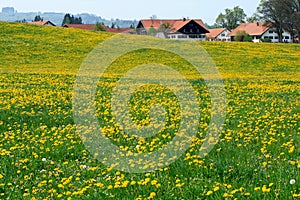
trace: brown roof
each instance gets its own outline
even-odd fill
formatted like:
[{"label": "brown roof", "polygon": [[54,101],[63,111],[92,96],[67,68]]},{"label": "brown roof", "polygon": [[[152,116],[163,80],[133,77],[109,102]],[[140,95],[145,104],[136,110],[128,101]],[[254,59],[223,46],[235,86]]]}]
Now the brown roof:
[{"label": "brown roof", "polygon": [[257,22],[253,23],[244,23],[238,26],[236,29],[232,30],[232,32],[227,36],[235,36],[238,31],[242,31],[242,30],[249,34],[251,36],[260,36],[264,34],[271,26],[271,24],[265,25],[267,23],[263,22]]},{"label": "brown roof", "polygon": [[185,25],[192,21],[194,21],[204,28],[206,30],[209,32],[205,25],[201,19],[189,20],[175,19],[177,20],[161,19],[147,19],[145,20],[141,20],[142,25],[143,23],[144,28],[149,29],[151,27],[158,29],[161,25],[162,24],[166,24],[168,23],[173,29],[178,30],[184,26]]},{"label": "brown roof", "polygon": [[70,28],[74,28],[86,30],[94,30],[95,24],[65,24],[64,27]]},{"label": "brown roof", "polygon": [[56,25],[52,23],[52,22],[48,20],[44,20],[42,21],[38,21],[28,22],[28,24],[42,25],[47,25],[45,24],[49,23],[54,26]]},{"label": "brown roof", "polygon": [[106,31],[106,32],[121,33],[130,33],[134,31],[132,28],[113,28],[105,27]]},{"label": "brown roof", "polygon": [[225,28],[217,28],[213,29],[209,29],[209,33],[206,34],[206,37],[209,38],[216,38],[224,31],[228,29]]}]

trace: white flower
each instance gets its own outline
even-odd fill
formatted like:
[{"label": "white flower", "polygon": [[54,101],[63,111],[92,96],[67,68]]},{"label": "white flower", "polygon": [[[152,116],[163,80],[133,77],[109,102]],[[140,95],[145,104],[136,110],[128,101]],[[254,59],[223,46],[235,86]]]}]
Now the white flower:
[{"label": "white flower", "polygon": [[80,166],[83,168],[81,169],[86,169],[88,167],[85,165]]},{"label": "white flower", "polygon": [[290,182],[291,186],[292,185],[296,183],[295,179],[291,179]]},{"label": "white flower", "polygon": [[39,171],[41,172],[39,173],[42,173],[47,172],[45,171],[47,170],[43,169]]},{"label": "white flower", "polygon": [[46,158],[42,158],[42,161],[45,162],[48,160]]}]

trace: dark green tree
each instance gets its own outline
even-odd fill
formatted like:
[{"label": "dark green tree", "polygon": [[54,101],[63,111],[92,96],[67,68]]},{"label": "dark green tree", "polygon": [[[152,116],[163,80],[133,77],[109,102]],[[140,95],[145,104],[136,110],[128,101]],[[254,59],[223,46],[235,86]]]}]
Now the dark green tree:
[{"label": "dark green tree", "polygon": [[63,25],[67,24],[71,24],[71,16],[68,12],[67,14],[65,14],[62,24]]},{"label": "dark green tree", "polygon": [[43,21],[43,17],[42,19],[40,15],[38,15],[36,16],[35,17],[33,21],[35,22],[39,21]]},{"label": "dark green tree", "polygon": [[62,25],[69,24],[82,24],[82,20],[81,17],[73,17],[75,16],[68,13],[66,14],[65,14],[62,24]]},{"label": "dark green tree", "polygon": [[76,17],[72,16],[74,21],[74,24],[82,24],[82,18],[80,17]]},{"label": "dark green tree", "polygon": [[292,36],[294,39],[295,31],[299,33],[299,29],[297,29],[299,22],[300,2],[300,0],[261,0],[261,2],[257,10],[260,14],[260,18],[268,23],[272,23],[274,28],[275,28],[279,36],[279,41],[282,42],[283,38],[282,34],[284,29],[288,31]]},{"label": "dark green tree", "polygon": [[116,28],[116,25],[113,21],[111,27],[112,28]]},{"label": "dark green tree", "polygon": [[225,13],[220,13],[216,20],[216,24],[220,27],[223,27],[229,29],[227,30],[232,30],[234,29],[242,23],[244,23],[246,18],[246,15],[243,9],[238,6],[236,6],[232,9],[225,9]]},{"label": "dark green tree", "polygon": [[229,30],[235,29],[237,27],[242,23],[244,23],[247,16],[244,11],[243,9],[238,6],[236,6],[232,9],[225,9],[225,13],[220,13],[216,20],[216,24],[221,27],[226,28]]}]

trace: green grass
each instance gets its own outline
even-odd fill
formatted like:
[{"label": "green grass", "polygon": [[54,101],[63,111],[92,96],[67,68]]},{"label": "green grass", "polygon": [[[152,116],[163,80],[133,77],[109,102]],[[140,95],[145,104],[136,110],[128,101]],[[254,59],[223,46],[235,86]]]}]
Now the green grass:
[{"label": "green grass", "polygon": [[[77,72],[83,60],[92,49],[112,35],[108,33],[99,33],[54,27],[44,27],[0,22],[0,146],[0,199],[145,199],[149,198],[160,199],[295,199],[300,197],[300,93],[300,46],[292,44],[217,43],[213,42],[200,42],[214,60],[224,80],[227,96],[227,109],[225,125],[219,142],[205,159],[197,156],[210,115],[209,110],[210,105],[204,83],[199,79],[190,79],[191,84],[202,92],[198,94],[203,100],[201,109],[203,117],[199,126],[198,138],[181,158],[166,168],[145,174],[131,174],[108,168],[92,157],[83,144],[75,129],[72,106],[73,88]],[[106,134],[112,142],[137,151],[148,151],[152,148],[157,149],[173,138],[175,129],[169,132],[163,132],[150,140],[142,141],[135,137],[126,144],[127,139],[111,119],[109,98],[116,79],[104,79],[99,82],[97,97],[104,101],[97,101],[99,118],[105,126]],[[111,66],[111,70],[118,72],[142,63],[158,60],[167,65],[176,67],[187,66],[183,61],[165,52],[142,50],[123,56]],[[146,104],[147,110],[155,98],[162,98],[155,93],[156,88],[142,88],[134,97],[130,103],[141,102]],[[165,91],[167,98],[160,103],[175,102],[174,107],[169,107],[170,119],[178,117],[178,109],[173,95]],[[149,112],[138,112],[135,107],[133,116],[137,121],[147,119]],[[135,144],[139,144],[146,149],[134,149]],[[147,92],[147,100],[143,100],[142,91]],[[290,184],[290,179],[296,179],[296,184]],[[151,144],[156,137],[160,139]],[[102,114],[106,109],[109,114]],[[179,123],[174,119],[173,124]]]}]

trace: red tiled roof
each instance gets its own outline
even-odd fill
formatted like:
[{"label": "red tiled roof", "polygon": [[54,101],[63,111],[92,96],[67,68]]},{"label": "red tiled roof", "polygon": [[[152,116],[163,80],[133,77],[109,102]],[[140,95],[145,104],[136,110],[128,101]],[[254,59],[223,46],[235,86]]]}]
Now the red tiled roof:
[{"label": "red tiled roof", "polygon": [[143,23],[144,28],[148,29],[152,27],[156,29],[158,29],[161,25],[162,24],[166,24],[168,23],[173,29],[178,30],[184,26],[185,25],[192,21],[194,21],[204,28],[204,29],[208,31],[208,30],[205,25],[201,19],[189,20],[184,20],[180,19],[174,20],[170,19],[148,19],[144,20],[141,20],[142,25]]},{"label": "red tiled roof", "polygon": [[55,26],[51,21],[47,20],[42,20],[44,21],[40,21],[28,22],[28,24],[42,25],[44,25],[48,23],[53,24],[51,25]]},{"label": "red tiled roof", "polygon": [[224,31],[228,29],[225,28],[217,28],[213,29],[209,29],[209,33],[206,34],[206,37],[209,38],[216,38]]},{"label": "red tiled roof", "polygon": [[236,29],[232,30],[232,32],[227,36],[235,36],[238,31],[244,31],[250,35],[251,36],[260,36],[264,34],[271,26],[271,24],[265,25],[265,22],[258,22],[254,23],[244,23],[238,26]]}]

